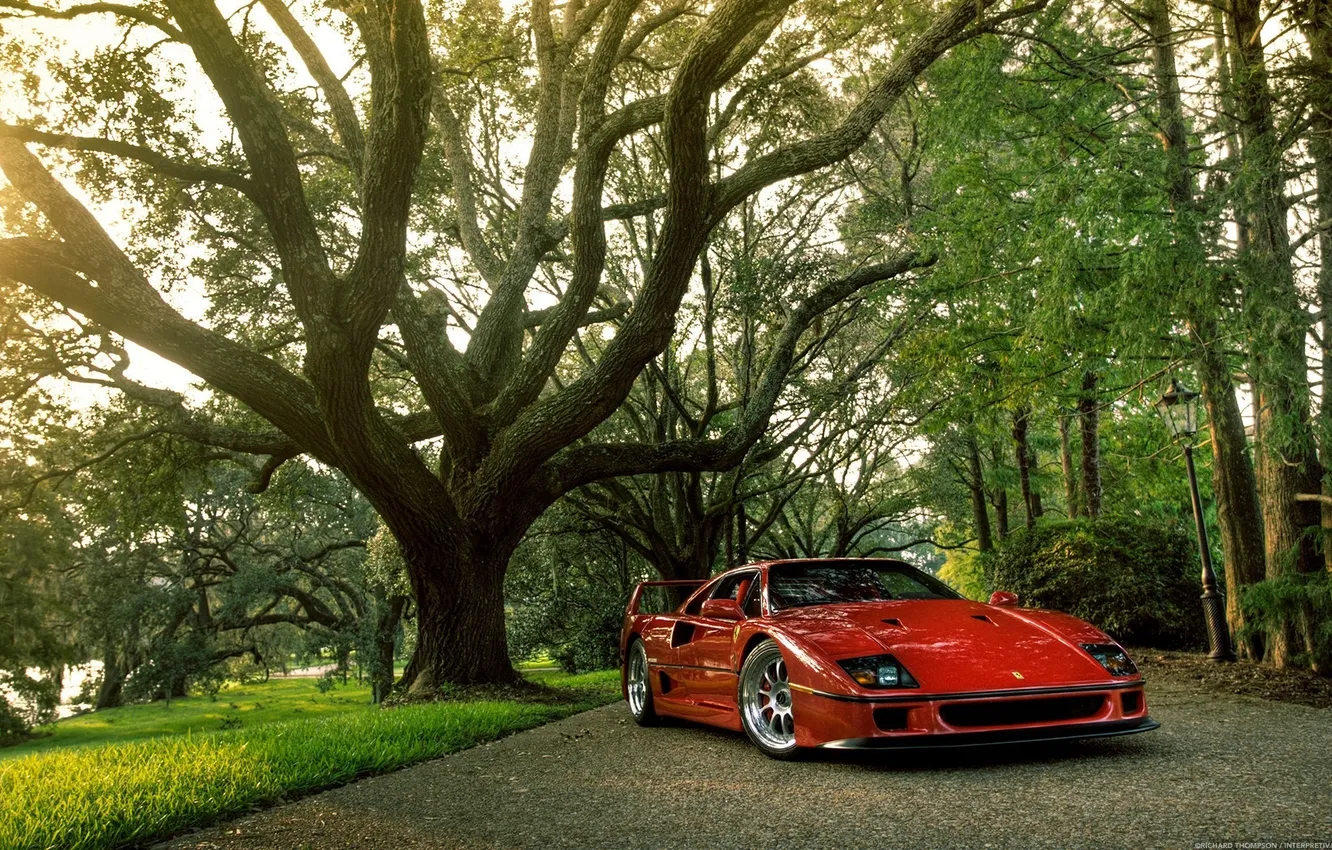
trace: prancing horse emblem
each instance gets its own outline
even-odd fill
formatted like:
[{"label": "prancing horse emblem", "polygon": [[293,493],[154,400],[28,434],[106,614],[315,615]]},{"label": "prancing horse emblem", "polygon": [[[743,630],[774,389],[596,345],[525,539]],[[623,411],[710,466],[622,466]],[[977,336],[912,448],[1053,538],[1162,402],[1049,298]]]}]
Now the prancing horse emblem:
[{"label": "prancing horse emblem", "polygon": [[1016,671],[1012,671],[1012,675],[1016,678],[1018,679],[1022,679],[1024,678],[1022,674],[1020,672]]}]

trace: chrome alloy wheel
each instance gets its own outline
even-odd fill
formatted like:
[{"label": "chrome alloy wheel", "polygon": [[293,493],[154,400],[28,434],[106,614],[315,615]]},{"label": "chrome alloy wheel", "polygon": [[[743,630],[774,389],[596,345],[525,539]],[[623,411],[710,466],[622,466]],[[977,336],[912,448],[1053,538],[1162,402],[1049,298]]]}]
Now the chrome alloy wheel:
[{"label": "chrome alloy wheel", "polygon": [[640,642],[635,642],[631,650],[627,675],[627,693],[629,706],[634,718],[642,718],[646,712],[648,697],[648,672],[645,646]]},{"label": "chrome alloy wheel", "polygon": [[792,696],[786,664],[776,643],[771,641],[757,648],[744,665],[740,693],[746,729],[763,749],[777,753],[793,750],[795,746],[795,728],[792,707]]}]

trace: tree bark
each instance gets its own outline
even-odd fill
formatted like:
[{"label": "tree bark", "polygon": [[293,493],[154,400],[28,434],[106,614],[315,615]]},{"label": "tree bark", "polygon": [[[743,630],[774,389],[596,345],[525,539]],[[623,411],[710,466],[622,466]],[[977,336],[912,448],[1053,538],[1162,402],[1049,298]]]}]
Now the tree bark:
[{"label": "tree bark", "polygon": [[[1223,552],[1227,621],[1232,635],[1239,635],[1245,624],[1240,600],[1244,588],[1263,579],[1265,567],[1262,519],[1259,511],[1255,476],[1248,452],[1244,426],[1215,316],[1224,313],[1222,281],[1211,275],[1200,290],[1199,307],[1192,309],[1189,324],[1204,404],[1207,410],[1213,455],[1212,480]],[[1190,165],[1188,136],[1179,83],[1168,0],[1149,0],[1143,5],[1153,41],[1153,65],[1157,89],[1158,119],[1167,169],[1164,187],[1171,204],[1176,238],[1187,254],[1200,259],[1208,254],[1195,212],[1197,188]],[[1248,638],[1235,641],[1239,655],[1261,659],[1263,642],[1252,634]]]},{"label": "tree bark", "polygon": [[94,705],[94,710],[118,707],[123,704],[123,691],[127,673],[118,653],[109,647],[103,659],[102,680],[100,684]]},{"label": "tree bark", "polygon": [[1057,418],[1058,428],[1060,439],[1060,458],[1067,515],[1069,519],[1076,519],[1080,513],[1078,493],[1078,480],[1074,465],[1071,444],[1071,436],[1070,415],[1060,413]]},{"label": "tree bark", "polygon": [[[1196,362],[1209,424],[1213,452],[1212,481],[1224,560],[1227,620],[1233,635],[1240,635],[1245,624],[1241,602],[1244,588],[1264,579],[1265,570],[1264,534],[1254,470],[1248,449],[1243,420],[1229,368],[1224,357],[1215,347],[1215,326],[1201,322],[1193,331],[1199,342]],[[1263,658],[1263,643],[1259,635],[1249,635],[1247,639],[1238,639],[1235,644],[1239,654],[1256,660]]]},{"label": "tree bark", "polygon": [[1095,519],[1100,516],[1102,495],[1099,444],[1099,403],[1097,393],[1099,377],[1094,371],[1086,371],[1083,375],[1078,406],[1081,437],[1081,490],[1084,500],[1083,507],[1088,518]]},{"label": "tree bark", "polygon": [[[1302,7],[1301,25],[1310,49],[1309,103],[1322,105],[1311,109],[1307,137],[1310,155],[1314,163],[1317,197],[1315,221],[1322,226],[1317,238],[1319,261],[1317,293],[1322,314],[1322,348],[1321,365],[1325,393],[1319,406],[1317,424],[1322,457],[1327,458],[1332,450],[1332,404],[1328,401],[1327,388],[1332,380],[1332,107],[1327,106],[1332,102],[1332,0],[1306,0]],[[1321,540],[1325,568],[1332,572],[1332,503],[1321,504],[1322,535]],[[1332,494],[1332,477],[1324,470],[1323,494]]]},{"label": "tree bark", "polygon": [[1025,512],[1025,522],[1028,529],[1033,528],[1039,512],[1038,498],[1032,491],[1030,478],[1032,461],[1032,451],[1028,442],[1029,410],[1024,406],[1013,413],[1012,433],[1019,475],[1020,490]]},{"label": "tree bark", "polygon": [[421,547],[409,545],[399,537],[416,600],[418,635],[417,648],[403,675],[402,684],[408,696],[417,697],[433,695],[445,683],[461,684],[508,683],[517,679],[508,654],[503,593],[504,573],[515,541],[493,548],[487,540],[485,545]]},{"label": "tree bark", "polygon": [[987,504],[987,498],[984,486],[982,464],[979,449],[973,436],[968,436],[967,441],[969,478],[968,485],[970,491],[974,525],[977,538],[978,550],[982,553],[992,552],[994,548]]},{"label": "tree bark", "polygon": [[[1322,477],[1310,421],[1310,400],[1305,349],[1308,315],[1303,307],[1293,272],[1283,156],[1266,64],[1262,27],[1266,19],[1259,0],[1232,0],[1228,7],[1233,37],[1231,54],[1242,159],[1238,176],[1240,217],[1248,238],[1240,259],[1252,348],[1252,368],[1258,388],[1258,417],[1263,438],[1259,450],[1266,456],[1256,475],[1265,530],[1266,576],[1270,579],[1324,568],[1311,530],[1322,526],[1319,505],[1295,501],[1296,494],[1318,492]],[[1277,667],[1287,667],[1301,646],[1311,638],[1307,616],[1303,622],[1278,623],[1269,631],[1266,658]]]},{"label": "tree bark", "polygon": [[[997,484],[990,493],[992,504],[995,510],[995,519],[994,528],[997,541],[1001,543],[1008,537],[1009,529],[1008,490],[1001,484]],[[991,454],[994,470],[1002,470],[1006,463],[1002,441],[997,439],[991,442]]]},{"label": "tree bark", "polygon": [[394,596],[386,602],[376,622],[375,639],[375,655],[371,672],[372,702],[376,704],[381,703],[391,692],[394,682],[394,667],[397,631],[404,612],[410,600],[403,596]]}]

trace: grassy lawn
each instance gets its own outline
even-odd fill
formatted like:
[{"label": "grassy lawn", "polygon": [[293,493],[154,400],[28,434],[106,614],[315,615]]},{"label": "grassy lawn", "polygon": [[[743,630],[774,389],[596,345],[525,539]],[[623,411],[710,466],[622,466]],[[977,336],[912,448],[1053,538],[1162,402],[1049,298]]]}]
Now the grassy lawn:
[{"label": "grassy lawn", "polygon": [[364,711],[369,707],[370,689],[352,682],[324,694],[319,693],[315,679],[273,679],[266,683],[226,686],[213,701],[201,695],[164,702],[137,705],[91,713],[56,722],[40,729],[42,736],[18,746],[0,749],[0,761],[22,755],[71,747],[120,743],[175,734],[212,732],[232,728],[242,729],[274,722],[308,718],[320,718],[348,712]]},{"label": "grassy lawn", "polygon": [[[366,694],[349,688],[321,696],[312,682],[284,680],[222,692],[215,704],[204,698],[175,701],[169,710],[153,705],[103,711],[102,726],[89,726],[96,714],[57,723],[53,737],[28,745],[0,763],[0,848],[111,848],[148,840],[291,795],[305,793],[452,752],[619,699],[618,671],[573,675],[550,672],[528,674],[529,678],[557,690],[557,698],[547,701],[504,699],[465,699],[380,710],[367,704]],[[228,717],[239,717],[240,728],[218,729]],[[254,692],[239,699],[241,689]]]}]

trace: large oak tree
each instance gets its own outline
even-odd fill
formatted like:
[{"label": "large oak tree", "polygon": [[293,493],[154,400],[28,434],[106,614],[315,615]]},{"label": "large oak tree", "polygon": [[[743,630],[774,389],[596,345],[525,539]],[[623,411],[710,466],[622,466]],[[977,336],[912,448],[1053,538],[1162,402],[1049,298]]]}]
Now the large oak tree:
[{"label": "large oak tree", "polygon": [[[417,602],[421,641],[404,678],[419,692],[441,683],[504,681],[514,676],[506,649],[502,592],[506,563],[525,530],[563,492],[627,473],[724,469],[735,464],[764,431],[803,333],[830,306],[922,263],[905,243],[814,285],[792,306],[744,408],[706,434],[645,444],[584,439],[623,402],[643,369],[667,347],[708,233],[740,204],[769,187],[836,164],[861,146],[921,72],[952,46],[1040,8],[1041,2],[993,10],[994,0],[965,0],[893,10],[777,0],[651,3],[646,0],[537,0],[513,15],[483,3],[426,8],[419,0],[377,0],[303,13],[273,0],[226,11],[210,0],[46,5],[2,0],[11,17],[28,18],[15,37],[30,65],[29,107],[0,127],[0,168],[27,207],[13,207],[0,248],[0,275],[70,310],[97,333],[129,340],[179,365],[243,406],[239,415],[211,421],[184,398],[131,381],[122,363],[104,366],[104,382],[158,410],[164,429],[229,450],[268,457],[260,479],[301,453],[339,470],[369,499],[399,542]],[[795,74],[835,92],[839,50],[879,52],[883,72],[840,97],[831,114],[806,125],[763,111],[763,95]],[[617,219],[652,216],[651,262],[630,291],[606,285]],[[616,198],[606,176],[617,152],[630,143],[653,147],[662,163],[660,194]],[[192,318],[164,297],[188,273],[213,281],[211,312]],[[77,29],[90,15],[115,27],[89,64],[60,64],[89,28]],[[138,232],[110,227],[106,200],[145,209]],[[220,311],[218,292],[249,292],[246,310]],[[568,370],[566,354],[575,345],[593,349],[591,365]],[[331,40],[354,61],[344,75],[325,54]],[[441,269],[460,268],[461,287],[438,286]],[[282,333],[257,334],[253,325],[275,315]],[[153,232],[168,242],[158,251],[135,235]],[[417,447],[436,438],[439,459]]]}]

